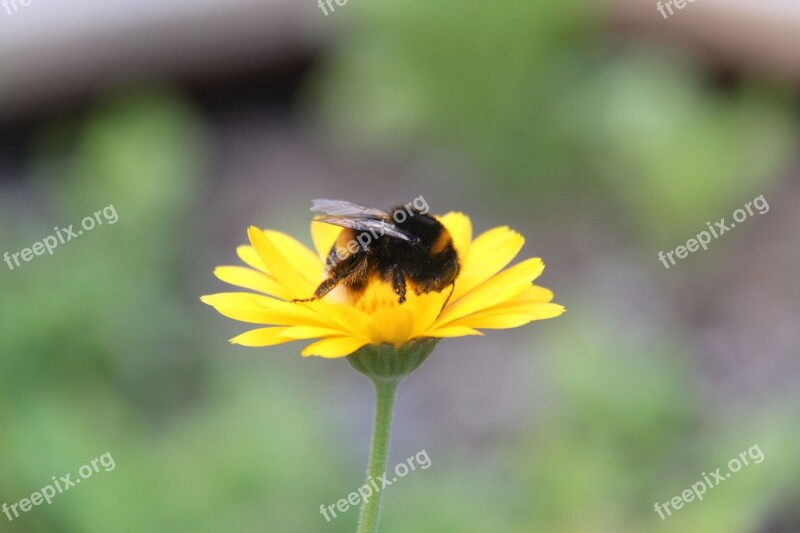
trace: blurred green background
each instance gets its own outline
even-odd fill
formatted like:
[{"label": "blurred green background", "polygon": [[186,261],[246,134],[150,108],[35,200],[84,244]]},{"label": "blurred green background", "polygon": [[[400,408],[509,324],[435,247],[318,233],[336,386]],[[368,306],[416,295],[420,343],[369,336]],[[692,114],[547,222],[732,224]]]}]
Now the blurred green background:
[{"label": "blurred green background", "polygon": [[[672,40],[618,23],[616,10],[580,0],[487,3],[470,0],[352,0],[326,17],[311,1],[301,9],[314,37],[294,48],[254,40],[245,60],[208,57],[203,72],[152,75],[137,69],[107,85],[71,71],[73,92],[52,97],[61,86],[41,86],[26,107],[14,103],[13,85],[0,83],[0,252],[16,252],[112,203],[120,218],[12,271],[0,266],[0,502],[11,504],[108,451],[118,466],[10,522],[0,515],[0,531],[61,533],[154,532],[353,532],[357,508],[327,523],[318,511],[361,486],[372,417],[372,386],[343,360],[302,359],[297,345],[258,349],[230,346],[225,340],[247,329],[199,303],[198,295],[229,290],[211,276],[215,265],[234,264],[248,224],[287,231],[310,244],[307,208],[312,197],[336,197],[379,206],[424,195],[434,212],[465,211],[478,232],[507,223],[528,237],[523,256],[542,256],[548,266],[541,281],[569,311],[557,319],[479,338],[447,340],[399,392],[390,467],[425,449],[433,464],[385,490],[381,532],[721,532],[787,533],[800,531],[800,360],[800,254],[800,191],[798,87],[788,72],[758,71],[698,54],[689,38]],[[761,194],[771,207],[667,270],[656,258]],[[755,444],[765,457],[663,521],[653,510]],[[0,21],[6,27],[44,17],[47,5],[33,6]],[[0,74],[8,83],[30,72],[6,62]],[[225,43],[236,27],[221,25],[205,37]],[[123,70],[121,63],[97,63],[98,72]]]}]

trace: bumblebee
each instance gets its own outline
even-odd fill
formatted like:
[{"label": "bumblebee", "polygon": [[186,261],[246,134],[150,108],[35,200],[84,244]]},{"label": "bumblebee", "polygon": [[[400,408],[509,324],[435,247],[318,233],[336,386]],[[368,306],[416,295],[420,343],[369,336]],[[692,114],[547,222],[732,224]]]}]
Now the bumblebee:
[{"label": "bumblebee", "polygon": [[326,263],[327,278],[317,287],[312,298],[293,301],[304,302],[320,299],[340,284],[344,286],[353,300],[357,300],[372,281],[379,280],[389,283],[398,297],[398,303],[402,304],[406,299],[407,287],[412,288],[417,295],[433,291],[440,292],[448,286],[454,287],[460,268],[459,258],[450,233],[438,220],[428,214],[427,204],[417,208],[417,202],[394,206],[386,211],[339,200],[317,199],[312,202],[311,212],[321,213],[314,220],[344,228],[329,252]]}]

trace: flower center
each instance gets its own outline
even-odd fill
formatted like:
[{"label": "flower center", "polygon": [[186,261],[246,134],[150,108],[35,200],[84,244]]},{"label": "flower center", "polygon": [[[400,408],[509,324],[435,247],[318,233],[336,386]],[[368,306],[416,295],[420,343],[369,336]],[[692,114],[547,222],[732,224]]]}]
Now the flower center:
[{"label": "flower center", "polygon": [[[388,283],[378,280],[373,280],[367,287],[364,292],[357,296],[350,294],[345,286],[339,285],[325,297],[325,299],[334,302],[353,306],[371,315],[381,309],[396,308],[400,305],[398,301],[399,297],[392,289]],[[406,294],[407,298],[414,297],[413,289]]]}]

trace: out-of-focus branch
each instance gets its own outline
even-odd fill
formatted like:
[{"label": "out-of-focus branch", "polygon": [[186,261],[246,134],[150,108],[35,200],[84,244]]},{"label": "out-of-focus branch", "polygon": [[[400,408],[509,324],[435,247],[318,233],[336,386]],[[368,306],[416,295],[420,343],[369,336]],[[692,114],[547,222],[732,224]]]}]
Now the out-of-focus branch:
[{"label": "out-of-focus branch", "polygon": [[128,83],[162,79],[171,81],[218,75],[285,60],[319,46],[327,22],[314,3],[292,0],[172,0],[168,2],[152,0],[98,2],[94,0],[32,0],[29,4],[10,14],[0,7],[0,118],[15,117]]},{"label": "out-of-focus branch", "polygon": [[710,61],[739,70],[794,83],[800,83],[800,2],[792,0],[677,0],[685,6],[680,10],[674,6],[674,0],[670,0],[670,9],[666,5],[668,0],[661,0],[662,10],[658,7],[658,0],[616,0],[615,19],[624,27],[639,34],[650,35],[676,42],[693,50]]}]

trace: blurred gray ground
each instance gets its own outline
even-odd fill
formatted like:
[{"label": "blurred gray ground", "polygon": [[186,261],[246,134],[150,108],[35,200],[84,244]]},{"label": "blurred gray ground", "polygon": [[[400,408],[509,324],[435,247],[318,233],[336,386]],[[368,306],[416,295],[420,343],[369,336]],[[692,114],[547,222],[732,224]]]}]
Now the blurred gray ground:
[{"label": "blurred gray ground", "polygon": [[319,45],[326,28],[311,3],[286,0],[239,0],[222,2],[209,0],[132,1],[58,0],[32,0],[31,4],[10,15],[0,8],[0,119],[39,112],[42,106],[58,106],[133,82],[192,80],[255,68],[265,63],[280,63],[300,53],[306,54]]}]

